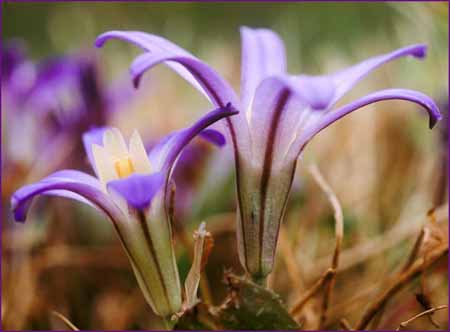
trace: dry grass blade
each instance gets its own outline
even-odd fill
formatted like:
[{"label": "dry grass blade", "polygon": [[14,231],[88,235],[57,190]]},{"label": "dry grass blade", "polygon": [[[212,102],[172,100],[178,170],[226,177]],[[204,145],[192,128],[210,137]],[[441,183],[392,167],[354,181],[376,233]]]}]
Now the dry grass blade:
[{"label": "dry grass blade", "polygon": [[302,279],[303,273],[302,269],[299,265],[296,258],[288,236],[287,231],[284,225],[281,225],[279,243],[279,250],[286,266],[286,270],[289,277],[291,279],[293,290],[296,294],[301,294],[304,289],[304,280]]},{"label": "dry grass blade", "polygon": [[426,260],[423,258],[418,259],[408,270],[399,275],[385,292],[380,295],[368,308],[357,325],[355,330],[364,330],[375,316],[395,294],[415,278],[420,275],[441,258],[448,254],[448,245],[445,245],[432,252]]},{"label": "dry grass blade", "polygon": [[67,318],[63,315],[62,314],[55,311],[51,311],[51,313],[62,321],[64,322],[64,324],[68,326],[70,330],[75,331],[79,331],[79,329],[71,322],[70,322],[68,318]]},{"label": "dry grass blade", "polygon": [[401,323],[399,327],[395,330],[397,331],[401,330],[403,328],[407,327],[408,324],[417,319],[423,316],[429,315],[432,314],[437,311],[447,309],[448,307],[448,305],[443,305],[433,308],[429,309],[420,313]]},{"label": "dry grass blade", "polygon": [[300,313],[304,306],[313,296],[317,294],[317,293],[324,285],[326,283],[335,275],[335,270],[331,269],[330,269],[325,272],[325,273],[306,293],[293,307],[290,311],[290,314],[295,317],[296,316]]},{"label": "dry grass blade", "polygon": [[412,250],[405,265],[404,266],[401,271],[402,272],[406,271],[414,262],[416,259],[422,246],[427,230],[424,228],[422,228],[416,240]]},{"label": "dry grass blade", "polygon": [[[315,180],[327,196],[334,210],[335,228],[335,235],[336,243],[331,265],[331,270],[337,271],[344,231],[343,214],[341,206],[336,196],[329,185],[325,180],[316,165],[312,165],[309,170]],[[327,313],[331,297],[332,290],[334,287],[336,273],[334,273],[325,285],[325,292],[323,300],[320,321],[320,328],[322,328],[327,318]]]},{"label": "dry grass blade", "polygon": [[[174,226],[175,233],[178,238],[183,245],[188,251],[191,258],[194,258],[194,251],[192,248],[192,243],[190,235],[187,231],[184,223],[179,221],[175,216],[175,205],[176,187],[173,183],[170,189],[169,204],[169,211],[168,211],[171,221],[173,228]],[[208,304],[212,303],[212,297],[211,292],[209,286],[208,280],[204,272],[202,272],[203,277],[200,280],[200,289],[203,303]]]},{"label": "dry grass blade", "polygon": [[350,331],[353,330],[348,321],[344,318],[342,318],[339,322],[341,327],[345,330],[346,330]]},{"label": "dry grass blade", "polygon": [[212,238],[210,233],[205,229],[206,225],[203,221],[200,225],[198,230],[194,232],[194,237],[195,241],[194,248],[194,257],[192,265],[185,282],[185,293],[186,297],[185,300],[184,309],[191,309],[196,305],[198,301],[197,296],[197,292],[200,281],[202,271],[205,265],[211,250],[212,246]]},{"label": "dry grass blade", "polygon": [[[423,226],[423,215],[413,219],[413,220],[400,218],[389,231],[368,241],[342,251],[340,255],[340,262],[338,272],[341,272],[364,262],[373,257],[393,248],[403,241],[416,235]],[[323,270],[327,268],[329,264],[330,256],[317,259],[311,268],[311,272],[305,277],[306,281],[314,280],[321,275]],[[445,204],[436,209],[435,213],[435,217],[438,224],[447,223],[449,205]]]}]

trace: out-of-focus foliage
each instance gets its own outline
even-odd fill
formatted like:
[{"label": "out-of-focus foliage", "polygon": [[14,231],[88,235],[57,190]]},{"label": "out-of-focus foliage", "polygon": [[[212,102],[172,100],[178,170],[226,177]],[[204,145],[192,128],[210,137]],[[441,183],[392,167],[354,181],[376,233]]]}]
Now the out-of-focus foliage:
[{"label": "out-of-focus foliage", "polygon": [[[88,51],[97,57],[104,83],[123,78],[137,50],[121,43],[111,43],[102,50],[93,50],[93,41],[98,34],[111,29],[140,30],[162,35],[186,48],[215,67],[235,86],[239,85],[240,55],[238,26],[271,27],[286,41],[290,71],[314,74],[334,71],[373,55],[418,42],[426,43],[430,49],[424,62],[401,60],[380,69],[349,94],[349,99],[380,88],[399,87],[419,90],[442,102],[442,112],[446,115],[448,104],[448,6],[444,3],[164,3],[3,3],[3,40],[22,39],[33,61],[39,61],[55,56]],[[439,225],[431,230],[434,241],[447,232],[446,203],[446,117],[433,131],[429,131],[419,111],[415,114],[408,109],[416,106],[399,102],[385,102],[354,114],[325,131],[307,148],[298,168],[285,222],[282,226],[275,269],[268,284],[281,298],[286,307],[291,308],[329,267],[334,245],[333,211],[306,169],[308,164],[317,163],[344,208],[344,238],[340,267],[330,305],[327,327],[338,328],[340,318],[346,318],[354,327],[361,314],[382,291],[390,279],[406,262],[430,208],[438,208]],[[52,309],[62,313],[81,329],[147,329],[164,327],[157,316],[152,315],[140,292],[119,242],[103,216],[78,204],[59,199],[40,199],[25,225],[14,224],[8,210],[10,194],[26,180],[15,176],[17,169],[2,175],[3,224],[2,229],[2,321],[4,329],[35,329],[66,328],[51,313]],[[216,150],[199,140],[192,144],[196,163],[181,163],[176,175],[180,180],[179,197],[186,195],[173,228],[181,279],[186,278],[192,259],[192,232],[203,219],[215,240],[200,287],[200,299],[218,305],[230,294],[223,277],[224,267],[242,274],[237,257],[235,237],[235,202],[231,154],[226,149]],[[150,144],[166,133],[190,123],[210,106],[183,81],[164,68],[158,68],[145,76],[143,84],[121,111],[114,113],[109,122],[129,134],[135,127]],[[371,328],[391,329],[425,308],[414,294],[423,294],[432,306],[448,304],[448,276],[445,262],[441,262],[393,297],[372,323]],[[321,302],[319,294],[304,307],[299,321],[308,329],[317,327]],[[411,323],[410,329],[436,329],[426,316]],[[448,326],[447,311],[435,312],[432,319],[443,329]],[[2,130],[8,126],[8,118],[2,109]]]}]

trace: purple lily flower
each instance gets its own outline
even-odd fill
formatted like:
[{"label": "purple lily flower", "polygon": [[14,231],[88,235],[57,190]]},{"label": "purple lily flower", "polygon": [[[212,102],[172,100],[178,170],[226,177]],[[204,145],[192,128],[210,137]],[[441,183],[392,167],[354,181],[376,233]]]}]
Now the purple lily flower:
[{"label": "purple lily flower", "polygon": [[66,197],[77,200],[97,208],[109,217],[123,245],[143,294],[155,313],[163,317],[169,317],[181,309],[181,289],[171,236],[171,228],[167,194],[170,193],[171,174],[178,157],[187,144],[207,127],[219,120],[238,113],[228,105],[210,112],[190,127],[173,133],[163,139],[147,154],[139,134],[135,131],[132,135],[127,146],[119,130],[102,128],[92,130],[84,134],[83,140],[88,158],[97,177],[75,170],[65,170],[54,173],[38,182],[21,188],[13,194],[11,204],[16,221],[24,221],[33,198],[38,195],[52,195]]},{"label": "purple lily flower", "polygon": [[322,130],[344,116],[365,106],[379,101],[396,99],[409,101],[421,105],[429,114],[431,128],[441,117],[437,107],[431,98],[417,91],[401,89],[392,89],[377,91],[336,109],[335,104],[357,83],[368,74],[382,65],[395,59],[410,56],[421,59],[425,57],[426,49],[425,45],[411,45],[383,55],[374,57],[334,74],[321,76],[291,75],[287,74],[285,48],[279,36],[271,30],[242,27],[240,31],[242,40],[241,91],[239,98],[228,83],[211,67],[193,55],[162,37],[135,31],[113,31],[104,33],[97,38],[96,44],[99,48],[108,40],[114,38],[123,40],[136,45],[146,51],[134,60],[130,69],[135,85],[139,85],[139,80],[145,72],[160,63],[164,63],[193,85],[215,105],[222,106],[230,102],[241,111],[236,117],[226,119],[226,131],[233,145],[237,180],[237,197],[239,206],[237,236],[241,263],[254,280],[263,282],[272,269],[280,224],[283,218],[296,167],[296,161],[308,142]]}]

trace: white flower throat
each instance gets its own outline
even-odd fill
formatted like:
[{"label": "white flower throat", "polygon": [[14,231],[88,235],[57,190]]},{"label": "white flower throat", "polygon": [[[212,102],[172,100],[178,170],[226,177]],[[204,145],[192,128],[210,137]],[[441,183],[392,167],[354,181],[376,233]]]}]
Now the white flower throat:
[{"label": "white flower throat", "polygon": [[110,181],[125,178],[135,173],[140,174],[152,174],[152,168],[146,152],[141,138],[138,132],[134,129],[129,141],[128,148],[120,131],[116,128],[112,128],[105,131],[103,138],[103,146],[92,144],[92,151],[94,159],[96,172],[99,179],[106,189],[106,184]]}]

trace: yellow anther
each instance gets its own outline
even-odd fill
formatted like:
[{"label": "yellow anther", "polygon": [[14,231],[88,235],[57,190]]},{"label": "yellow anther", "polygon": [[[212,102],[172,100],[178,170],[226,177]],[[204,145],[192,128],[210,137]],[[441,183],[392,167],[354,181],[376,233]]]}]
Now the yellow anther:
[{"label": "yellow anther", "polygon": [[123,178],[127,177],[133,173],[135,172],[135,171],[132,160],[128,157],[123,157],[125,158],[118,159],[114,162],[114,166],[117,174],[119,178]]}]

